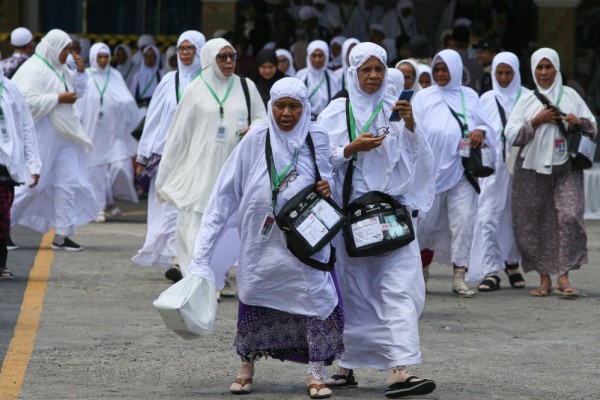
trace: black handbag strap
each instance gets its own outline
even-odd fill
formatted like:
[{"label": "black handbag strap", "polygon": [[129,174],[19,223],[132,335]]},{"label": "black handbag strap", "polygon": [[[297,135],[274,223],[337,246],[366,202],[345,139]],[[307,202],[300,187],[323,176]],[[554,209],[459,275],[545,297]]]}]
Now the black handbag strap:
[{"label": "black handbag strap", "polygon": [[[270,141],[270,132],[267,128],[265,148],[265,153],[267,166],[270,182],[272,182],[272,170],[273,156],[272,149]],[[306,138],[306,143],[308,144],[313,160],[315,171],[315,183],[316,183],[322,180],[318,166],[316,160],[316,154],[313,140],[310,131]],[[275,188],[272,188],[272,202],[276,203],[279,190]]]},{"label": "black handbag strap", "polygon": [[502,153],[503,161],[506,161],[506,148],[505,144],[506,142],[505,129],[507,124],[507,120],[505,111],[501,104],[500,103],[496,97],[495,99],[501,120],[502,126],[501,136],[502,146]]},{"label": "black handbag strap", "polygon": [[[551,103],[544,95],[540,93],[537,87],[534,91],[534,95],[539,99],[542,104],[548,107],[553,108],[556,112],[560,113],[560,109],[556,106],[552,105]],[[567,137],[568,133],[567,130],[562,122],[558,122],[557,124],[559,130],[563,136]]]},{"label": "black handbag strap", "polygon": [[[330,83],[330,79],[327,69],[325,72],[325,76],[327,88],[328,98],[328,103],[332,100]],[[309,87],[308,86],[308,82],[307,81],[308,77],[306,77],[304,81],[305,86]]]},{"label": "black handbag strap", "polygon": [[[467,171],[466,164],[466,159],[461,156],[464,170],[464,175],[469,184],[471,185],[478,194],[480,194],[481,190],[477,180],[472,174]],[[463,132],[468,131],[468,127],[462,122],[455,111],[448,105],[448,107],[454,117],[458,123],[461,130],[461,139],[463,136]]]},{"label": "black handbag strap", "polygon": [[[357,157],[354,153],[352,158],[349,162],[344,181],[343,188],[343,207],[344,211],[347,208],[352,190],[353,173],[356,163]],[[349,143],[353,142],[352,136],[349,111],[349,98],[346,98],[346,120],[347,128],[349,139]]]},{"label": "black handbag strap", "polygon": [[251,104],[249,91],[248,86],[246,79],[247,78],[240,77],[240,80],[243,92],[244,93],[248,116],[247,119],[248,126],[250,126],[251,122]]},{"label": "black handbag strap", "polygon": [[176,71],[175,82],[175,89],[176,101],[178,105],[179,103],[179,70]]}]

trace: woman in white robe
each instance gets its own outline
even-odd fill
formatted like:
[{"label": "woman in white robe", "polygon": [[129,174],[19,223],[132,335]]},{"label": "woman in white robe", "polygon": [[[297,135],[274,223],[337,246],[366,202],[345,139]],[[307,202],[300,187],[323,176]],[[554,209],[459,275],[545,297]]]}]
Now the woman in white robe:
[{"label": "woman in white robe", "polygon": [[424,89],[434,84],[434,82],[431,68],[429,65],[420,63],[418,64],[417,73],[419,85]]},{"label": "woman in white robe", "polygon": [[162,78],[163,74],[160,70],[160,52],[156,46],[151,45],[144,48],[142,52],[142,63],[140,69],[134,75],[130,87],[130,91],[134,97],[139,107],[146,108],[148,105],[153,94]]},{"label": "woman in white robe", "polygon": [[415,93],[422,89],[419,82],[418,76],[418,64],[414,60],[408,59],[404,59],[395,64],[395,68],[399,70],[403,73],[405,82],[404,90],[414,90]]},{"label": "woman in white robe", "polygon": [[[429,209],[434,199],[433,155],[419,126],[420,122],[413,120],[410,103],[401,101],[386,93],[387,81],[387,57],[384,49],[372,43],[360,43],[351,51],[348,84],[349,99],[336,99],[320,114],[318,119],[330,136],[331,161],[334,172],[334,199],[341,205],[344,179],[350,162],[356,157],[356,163],[353,175],[351,201],[369,192],[377,190],[392,196],[415,214]],[[429,393],[435,389],[434,381],[414,377],[407,371],[406,366],[421,363],[418,327],[418,319],[424,307],[425,293],[418,243],[416,239],[404,247],[382,255],[356,258],[348,256],[343,238],[340,233],[334,241],[338,256],[336,272],[342,295],[346,320],[344,331],[345,350],[340,359],[338,372],[327,382],[329,387],[353,387],[357,385],[353,372],[354,368],[369,367],[388,372],[386,397]],[[347,119],[355,121],[356,138],[350,142]],[[398,108],[403,120],[396,122],[388,121],[393,108]],[[347,104],[352,106],[352,114],[347,117]]]},{"label": "woman in white robe", "polygon": [[279,71],[280,71],[289,77],[295,77],[296,73],[296,68],[295,70],[292,54],[288,50],[284,49],[277,49],[276,54],[278,58],[278,63],[277,67]]},{"label": "woman in white robe", "polygon": [[[466,175],[459,152],[460,144],[478,147],[486,144],[494,152],[496,134],[489,122],[478,96],[473,90],[462,85],[462,74],[463,68],[460,56],[455,50],[443,50],[434,57],[433,63],[434,77],[436,85],[419,91],[412,100],[415,115],[422,124],[422,128],[435,156],[434,173],[436,177],[436,198],[431,210],[419,219],[419,243],[425,255],[433,251],[438,262],[454,265],[452,291],[461,297],[471,297],[476,293],[465,284],[465,272],[469,264],[478,196],[476,189],[477,179]],[[463,133],[457,119],[459,113],[466,129]],[[424,256],[424,269],[432,262]],[[451,110],[458,114],[454,117]]]},{"label": "woman in white robe", "polygon": [[134,63],[130,47],[124,44],[119,44],[121,45],[116,46],[113,54],[113,58],[117,61],[117,65],[115,67],[121,74],[128,88],[129,88],[133,79],[135,72],[135,63]]},{"label": "woman in white robe", "polygon": [[[567,141],[556,124],[562,123],[567,128],[579,127],[584,135],[595,141],[597,136],[597,122],[583,99],[571,88],[562,84],[559,55],[555,50],[542,47],[531,56],[531,66],[537,90],[564,114],[559,116],[552,108],[546,108],[533,92],[526,93],[515,106],[506,127],[507,145],[520,148],[514,167],[512,194],[512,212],[514,232],[524,272],[535,271],[540,275],[540,286],[530,291],[531,296],[546,297],[554,290],[564,297],[571,298],[579,297],[579,291],[571,286],[568,274],[588,262],[586,231],[583,218],[584,206],[583,171],[573,165],[567,153]],[[557,286],[553,289],[551,275],[557,275]]]},{"label": "woman in white robe", "polygon": [[55,237],[52,244],[52,248],[79,251],[84,249],[68,237],[75,234],[75,227],[93,221],[96,217],[94,193],[88,177],[86,149],[91,149],[92,143],[80,121],[80,116],[73,104],[77,98],[85,95],[87,78],[82,63],[77,71],[72,72],[65,64],[71,40],[65,32],[56,29],[48,32],[36,49],[36,54],[26,61],[13,77],[13,81],[23,94],[33,116],[42,163],[42,169],[40,175],[44,177],[35,189],[18,188],[15,194],[15,202],[12,209],[13,223],[23,225],[43,233],[55,227]]},{"label": "woman in white robe", "polygon": [[349,54],[353,47],[361,42],[357,39],[353,38],[349,38],[344,41],[342,48],[342,52],[341,57],[342,67],[335,71],[335,75],[338,82],[339,87],[341,91],[347,90],[347,86],[346,73],[349,67]]},{"label": "woman in white robe", "polygon": [[163,153],[169,129],[181,97],[191,82],[196,79],[201,70],[200,52],[205,43],[205,38],[202,33],[195,31],[187,31],[180,35],[177,44],[178,70],[166,74],[157,88],[149,106],[144,128],[137,151],[138,173],[144,173],[151,177],[149,186],[147,232],[144,245],[131,260],[141,266],[147,266],[158,265],[164,268],[168,268],[164,275],[169,279],[177,282],[181,277],[181,272],[174,259],[176,256],[175,233],[177,217],[177,209],[170,204],[157,202],[156,195],[156,173],[160,168],[160,164],[152,171],[143,172],[152,159],[155,165]]},{"label": "woman in white robe", "polygon": [[326,68],[329,57],[329,48],[326,42],[319,40],[315,40],[308,44],[306,61],[307,67],[297,72],[296,78],[304,82],[309,91],[309,98],[311,105],[313,116],[313,120],[325,108],[340,89],[339,83],[335,77],[334,72]]},{"label": "woman in white robe", "polygon": [[[481,281],[477,288],[481,293],[500,289],[500,276],[503,270],[507,273],[512,288],[522,288],[526,285],[522,276],[518,271],[520,258],[514,238],[511,211],[511,194],[512,178],[505,163],[511,151],[505,147],[504,131],[514,106],[522,96],[530,91],[522,86],[519,68],[519,61],[515,53],[503,52],[495,56],[492,63],[492,90],[481,95],[481,102],[492,126],[497,134],[496,162],[494,175],[480,181],[481,191],[478,201],[477,216],[474,233],[474,239],[471,251],[469,270],[466,276],[466,281]],[[504,117],[502,117],[500,106]]]},{"label": "woman in white robe", "polygon": [[86,92],[76,103],[76,107],[81,115],[81,121],[93,144],[93,148],[88,155],[88,168],[90,181],[95,191],[97,222],[105,222],[105,210],[113,211],[118,210],[115,199],[138,203],[138,198],[133,183],[133,166],[130,159],[135,153],[137,144],[131,133],[139,124],[143,117],[119,72],[110,66],[110,49],[105,43],[95,43],[90,50],[89,58],[91,67],[86,70],[89,76]]},{"label": "woman in white robe", "polygon": [[167,202],[178,209],[178,215],[176,233],[177,253],[184,276],[192,255],[194,241],[213,186],[223,165],[239,141],[236,130],[240,121],[245,124],[249,120],[253,123],[266,117],[265,107],[253,81],[246,80],[249,91],[250,111],[247,107],[240,79],[234,72],[236,55],[232,46],[225,39],[212,39],[205,44],[201,51],[202,72],[199,78],[190,83],[180,102],[170,127],[156,180],[157,194],[159,201]]},{"label": "woman in white robe", "polygon": [[[335,285],[335,275],[307,266],[289,252],[284,234],[275,223],[271,231],[263,234],[266,216],[278,213],[285,204],[301,190],[315,182],[315,162],[323,179],[316,183],[316,189],[323,197],[329,197],[332,170],[329,160],[329,143],[327,134],[318,124],[312,123],[308,91],[302,82],[294,78],[283,78],[272,85],[268,121],[255,124],[233,152],[221,170],[207,205],[196,241],[193,258],[188,273],[209,279],[219,287],[223,287],[223,271],[215,268],[211,261],[216,245],[227,228],[227,221],[237,213],[237,225],[241,238],[237,279],[240,299],[235,347],[242,360],[239,372],[229,391],[235,394],[251,393],[255,360],[266,357],[309,364],[307,375],[307,388],[312,399],[330,397],[331,391],[322,383],[326,376],[325,365],[329,365],[343,351],[342,336],[344,318]],[[278,182],[273,188],[265,157],[267,134],[271,143],[273,168],[281,173],[293,165],[295,180],[287,180],[289,173],[280,181],[287,183],[285,187]],[[327,246],[311,257],[317,261],[328,262],[331,249]],[[307,141],[309,134],[314,144],[314,159]],[[278,190],[276,205],[272,204],[272,190]]]}]

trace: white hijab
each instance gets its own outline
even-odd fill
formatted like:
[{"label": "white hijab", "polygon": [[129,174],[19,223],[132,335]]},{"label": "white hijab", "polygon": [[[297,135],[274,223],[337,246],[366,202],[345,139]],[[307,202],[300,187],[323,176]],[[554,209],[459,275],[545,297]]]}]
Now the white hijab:
[{"label": "white hijab", "polygon": [[415,90],[415,93],[422,89],[421,85],[419,83],[418,63],[413,60],[409,59],[404,59],[395,64],[395,68],[398,69],[400,65],[405,63],[411,65],[415,73],[415,79],[412,86],[407,89],[411,90]]},{"label": "white hijab", "polygon": [[444,86],[437,86],[445,102],[454,110],[460,113],[462,109],[461,91],[463,90],[462,82],[463,70],[463,64],[460,55],[454,50],[447,49],[439,52],[434,58],[432,62],[432,68],[435,68],[435,65],[441,62],[446,63],[450,76],[450,81]]},{"label": "white hijab", "polygon": [[397,98],[398,98],[400,94],[403,90],[405,82],[403,73],[399,69],[393,68],[388,68],[388,84],[386,90],[387,93]]},{"label": "white hijab", "polygon": [[336,44],[342,46],[346,39],[344,36],[336,36],[331,39],[330,43],[331,49],[331,58],[328,63],[331,66],[335,68],[339,67],[342,63],[342,57],[343,53],[342,52],[336,57],[333,56],[333,45]]},{"label": "white hijab", "polygon": [[436,84],[433,78],[431,66],[424,64],[418,64],[417,73],[417,81],[419,80],[421,75],[425,74],[429,75],[430,81],[432,86]]},{"label": "white hijab", "polygon": [[202,67],[202,76],[206,82],[210,85],[221,99],[225,93],[230,80],[234,78],[235,74],[230,77],[225,77],[216,62],[216,57],[223,48],[228,47],[234,52],[235,52],[233,47],[227,40],[220,38],[210,40],[201,48],[200,56]]},{"label": "white hijab", "polygon": [[173,56],[177,56],[176,46],[169,46],[165,52],[162,61],[162,70],[165,74],[172,71],[176,70],[176,68],[172,67],[169,61]]},{"label": "white hijab", "polygon": [[116,68],[122,75],[126,81],[130,81],[133,75],[134,63],[133,61],[130,47],[124,44],[120,44],[114,48],[113,56],[116,57],[117,51],[121,48],[126,53],[127,59],[125,63],[117,65]]},{"label": "white hijab", "polygon": [[293,56],[292,55],[288,50],[284,49],[278,49],[277,51],[276,49],[276,54],[279,58],[279,56],[283,56],[287,59],[289,63],[289,67],[285,74],[290,77],[295,77],[296,75],[296,70],[294,66]]},{"label": "white hijab", "polygon": [[[329,60],[329,48],[326,42],[321,40],[315,40],[308,45],[307,50],[306,62],[308,73],[308,87],[313,88],[317,85],[324,75],[327,68],[327,60]],[[314,68],[311,62],[310,57],[316,50],[320,50],[324,53],[326,62],[325,62],[324,66],[318,69]]]},{"label": "white hijab", "polygon": [[[327,85],[327,79],[326,74],[328,74],[327,61],[329,58],[329,49],[327,43],[321,40],[315,40],[310,43],[307,48],[307,52],[306,61],[307,67],[298,72],[296,77],[305,83],[309,92],[309,97],[312,107],[312,111],[315,115],[319,113],[326,107],[330,100],[327,93],[330,92],[331,99],[336,93],[333,87],[337,86],[337,81],[329,83],[329,88]],[[318,69],[313,66],[310,60],[310,55],[320,49],[324,54],[326,61],[322,67]],[[323,82],[319,88],[319,85],[323,79]],[[316,90],[312,96],[310,95]]]},{"label": "white hijab", "polygon": [[191,65],[185,66],[177,54],[177,58],[179,74],[179,80],[182,93],[185,88],[194,78],[201,68],[201,61],[200,56],[202,49],[206,42],[206,40],[203,34],[194,30],[190,30],[181,34],[177,42],[177,46],[180,46],[186,40],[196,47],[196,51],[194,59]]},{"label": "white hijab", "polygon": [[151,97],[158,84],[157,73],[161,74],[159,71],[161,63],[160,60],[161,54],[156,46],[150,45],[143,50],[143,55],[151,50],[156,54],[156,63],[151,67],[147,66],[142,58],[140,68],[132,82],[131,92],[135,97],[137,91],[141,97],[146,85],[149,85],[147,90],[144,94],[144,98]]},{"label": "white hijab", "polygon": [[[72,73],[66,65],[60,63],[59,58],[60,52],[72,42],[69,35],[57,28],[47,33],[36,48],[36,52],[39,56],[30,57],[15,74],[12,80],[21,91],[29,107],[35,122],[49,115],[53,127],[57,133],[66,139],[79,143],[91,148],[93,144],[79,121],[79,115],[73,104],[57,104],[57,95],[65,91],[65,84],[57,75],[64,76],[68,91],[74,91]],[[55,72],[39,57],[43,58],[51,65]]]},{"label": "white hijab", "polygon": [[[308,97],[308,90],[301,80],[293,78],[286,78],[281,79],[274,84],[270,91],[270,99],[267,106],[268,119],[268,123],[275,167],[278,172],[283,171],[288,164],[292,161],[294,156],[304,144],[309,131],[311,120],[311,106]],[[302,103],[302,114],[297,124],[291,131],[287,132],[282,131],[278,126],[274,118],[272,110],[273,103],[279,99],[288,97],[292,98]]]},{"label": "white hijab", "polygon": [[[494,57],[492,64],[492,87],[495,95],[505,111],[507,117],[510,115],[521,91],[521,79],[519,67],[519,61],[516,55],[510,52],[501,52]],[[499,64],[505,64],[511,67],[514,72],[514,75],[513,79],[507,88],[503,88],[498,82],[496,78],[495,72]]]}]

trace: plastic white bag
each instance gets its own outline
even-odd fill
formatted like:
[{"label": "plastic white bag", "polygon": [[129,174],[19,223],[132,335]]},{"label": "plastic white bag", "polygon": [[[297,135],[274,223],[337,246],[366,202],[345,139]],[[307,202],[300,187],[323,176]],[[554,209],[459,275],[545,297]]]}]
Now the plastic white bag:
[{"label": "plastic white bag", "polygon": [[172,330],[183,339],[189,340],[213,333],[215,329],[217,305],[216,287],[214,283],[204,278],[194,275],[188,275],[162,293],[153,303],[163,320],[167,328]]}]

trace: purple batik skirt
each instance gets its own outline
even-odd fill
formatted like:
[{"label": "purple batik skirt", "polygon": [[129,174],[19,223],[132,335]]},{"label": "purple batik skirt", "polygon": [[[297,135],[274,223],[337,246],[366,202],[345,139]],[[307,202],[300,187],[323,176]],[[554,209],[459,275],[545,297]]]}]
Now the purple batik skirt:
[{"label": "purple batik skirt", "polygon": [[330,315],[324,320],[315,317],[293,314],[270,308],[250,305],[239,302],[237,330],[235,345],[238,354],[246,361],[253,361],[262,357],[269,357],[283,361],[290,361],[302,363],[315,362],[323,362],[329,366],[344,351],[343,340],[344,317],[343,312],[343,307],[335,273],[332,273],[339,301]]}]

